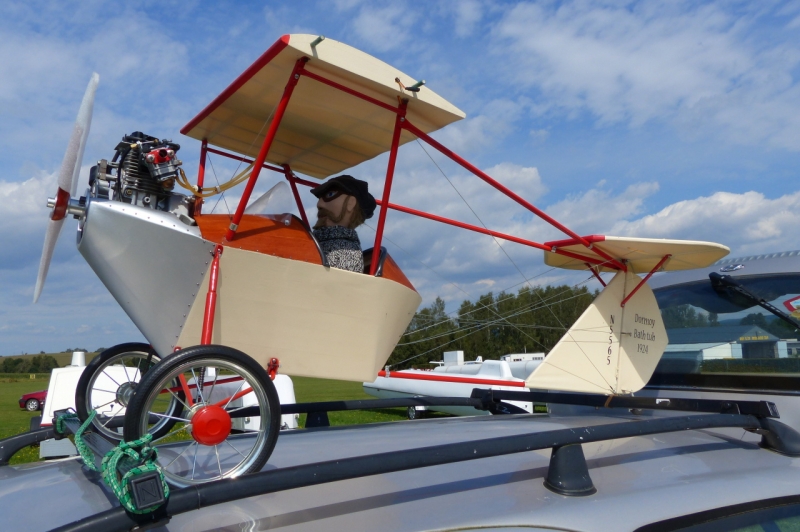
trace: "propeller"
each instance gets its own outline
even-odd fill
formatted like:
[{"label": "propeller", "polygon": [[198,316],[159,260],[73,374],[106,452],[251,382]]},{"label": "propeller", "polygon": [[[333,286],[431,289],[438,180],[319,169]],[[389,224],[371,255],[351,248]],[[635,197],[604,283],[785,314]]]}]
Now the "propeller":
[{"label": "propeller", "polygon": [[54,249],[70,204],[70,198],[76,194],[79,175],[86,141],[91,123],[94,100],[99,78],[98,73],[93,73],[83,98],[73,130],[58,175],[58,190],[55,198],[48,198],[48,205],[52,210],[45,238],[34,295],[33,302],[36,303],[41,293],[48,272]]}]

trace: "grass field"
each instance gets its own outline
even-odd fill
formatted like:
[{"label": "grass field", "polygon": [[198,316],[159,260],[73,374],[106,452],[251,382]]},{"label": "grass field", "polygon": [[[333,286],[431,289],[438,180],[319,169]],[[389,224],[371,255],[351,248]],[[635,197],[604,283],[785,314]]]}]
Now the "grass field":
[{"label": "grass field", "polygon": [[[355,399],[375,399],[364,392],[361,383],[357,382],[341,381],[300,377],[293,377],[296,398],[298,403]],[[348,425],[402,420],[406,418],[406,408],[365,411],[332,412],[328,414],[331,425]],[[301,427],[305,425],[305,413],[300,416]]]},{"label": "grass field", "polygon": [[[30,419],[40,413],[31,413],[19,408],[18,399],[23,394],[48,388],[49,375],[38,373],[33,381],[28,374],[0,374],[0,439],[24,432],[29,429]],[[297,402],[312,402],[357,399],[374,399],[363,392],[362,383],[300,377],[293,377]],[[406,409],[383,409],[370,411],[331,412],[329,418],[331,425],[348,425],[379,422],[395,421],[406,419]],[[21,450],[12,458],[11,463],[15,464],[39,460],[38,445]],[[305,415],[300,416],[300,424],[304,427]]]},{"label": "grass field", "polygon": [[[37,374],[35,380],[30,379],[29,375],[9,374],[4,374],[0,378],[0,439],[15,435],[29,430],[31,418],[37,416],[38,412],[32,413],[19,408],[18,400],[22,394],[47,388],[49,383],[49,375],[43,374]],[[11,463],[21,463],[39,460],[39,453],[38,446],[27,448],[19,452],[12,458]]]}]

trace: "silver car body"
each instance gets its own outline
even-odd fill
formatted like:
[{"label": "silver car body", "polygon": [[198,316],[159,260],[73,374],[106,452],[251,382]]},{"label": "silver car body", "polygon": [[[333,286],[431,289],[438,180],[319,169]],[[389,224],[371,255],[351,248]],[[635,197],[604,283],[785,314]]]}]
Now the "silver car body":
[{"label": "silver car body", "polygon": [[[800,497],[800,459],[759,447],[760,435],[737,428],[717,428],[622,438],[582,445],[596,493],[581,497],[560,495],[544,487],[551,451],[546,449],[357,478],[245,498],[176,515],[158,530],[195,532],[205,530],[381,530],[398,531],[489,530],[632,531],[651,524],[711,510],[784,497]],[[264,470],[278,470],[293,466],[444,444],[571,428],[578,436],[584,427],[688,415],[693,413],[570,406],[551,403],[547,414],[445,418],[356,426],[300,430],[281,433],[275,450]],[[87,470],[77,458],[0,468],[0,511],[4,530],[48,530],[117,507],[117,502],[96,473]],[[800,432],[800,395],[796,386],[774,391],[731,386],[725,389],[672,385],[657,387],[649,386],[636,396],[732,399],[775,402],[782,422]],[[742,262],[751,275],[790,275],[800,271],[800,255],[795,254]],[[719,264],[707,271],[666,274],[653,280],[655,291],[684,283],[702,283],[710,272],[726,266]],[[44,500],[52,511],[25,511],[33,500]],[[795,375],[783,375],[784,384],[797,382]]]},{"label": "silver car body", "polygon": [[[175,516],[163,530],[194,532],[205,530],[383,530],[392,531],[477,529],[483,527],[587,531],[634,530],[643,525],[704,510],[763,499],[800,494],[800,460],[758,448],[758,439],[738,428],[665,434],[583,445],[596,494],[586,497],[568,497],[553,493],[544,487],[550,452],[546,450],[362,478],[244,499]],[[616,422],[637,417],[627,412],[581,412],[577,409],[563,415],[489,416],[424,420],[396,423],[283,433],[266,468],[282,468],[307,463],[481,438]],[[47,530],[111,508],[117,504],[96,473],[86,470],[76,458],[57,462],[0,468],[0,505],[6,530]],[[32,500],[45,500],[53,512],[21,511]],[[795,396],[780,403],[784,411],[798,406]]]}]

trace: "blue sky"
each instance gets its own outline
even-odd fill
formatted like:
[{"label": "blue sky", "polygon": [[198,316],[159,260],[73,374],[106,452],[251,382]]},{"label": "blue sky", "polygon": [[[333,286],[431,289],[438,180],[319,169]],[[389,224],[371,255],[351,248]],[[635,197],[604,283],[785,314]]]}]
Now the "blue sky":
[{"label": "blue sky", "polygon": [[[719,241],[740,255],[799,248],[800,197],[797,175],[800,161],[800,2],[563,1],[557,2],[432,1],[426,2],[340,0],[317,2],[138,2],[129,6],[102,2],[5,2],[0,5],[0,179],[0,240],[5,258],[0,264],[0,355],[83,347],[91,349],[142,338],[74,248],[74,222],[67,221],[39,304],[30,303],[48,214],[44,201],[55,192],[55,178],[86,83],[94,70],[101,76],[83,173],[98,159],[110,157],[121,135],[137,129],[179,142],[188,175],[195,174],[200,144],[177,131],[283,33],[318,33],[362,49],[415,77],[468,113],[467,119],[438,133],[436,137],[578,232]],[[533,277],[535,282],[579,282],[584,278],[544,269],[540,253],[504,242],[513,265],[490,237],[476,236],[390,212],[387,233],[389,249],[428,302],[439,294],[454,311],[462,299],[515,286]],[[417,144],[401,149],[394,201],[475,224],[475,218]],[[436,160],[489,227],[539,241],[559,236],[458,168],[440,159]],[[351,170],[380,192],[387,159],[380,157]],[[235,167],[214,158],[219,180],[226,180]],[[364,226],[362,242],[375,234]]]}]

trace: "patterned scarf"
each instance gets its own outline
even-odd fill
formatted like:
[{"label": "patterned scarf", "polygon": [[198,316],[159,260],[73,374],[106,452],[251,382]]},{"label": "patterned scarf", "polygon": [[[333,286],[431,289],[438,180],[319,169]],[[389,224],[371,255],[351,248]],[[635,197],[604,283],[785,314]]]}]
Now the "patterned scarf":
[{"label": "patterned scarf", "polygon": [[336,268],[362,273],[364,268],[363,254],[357,232],[344,226],[327,226],[314,229],[313,233],[327,259],[329,266]]}]

